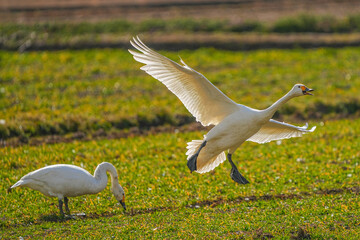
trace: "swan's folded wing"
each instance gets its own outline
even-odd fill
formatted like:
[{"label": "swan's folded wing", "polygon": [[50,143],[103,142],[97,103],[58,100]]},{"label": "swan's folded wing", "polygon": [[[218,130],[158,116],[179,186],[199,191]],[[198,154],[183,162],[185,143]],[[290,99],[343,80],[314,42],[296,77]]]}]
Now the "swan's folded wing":
[{"label": "swan's folded wing", "polygon": [[130,41],[134,48],[141,52],[138,52],[130,50],[128,51],[133,55],[135,60],[146,65],[140,68],[161,82],[172,92],[179,98],[191,114],[200,122],[205,126],[213,124],[216,125],[227,116],[238,110],[238,105],[224,94],[202,75],[188,66],[181,60],[183,66],[165,57],[149,48],[137,37]]},{"label": "swan's folded wing", "polygon": [[313,128],[309,129],[307,123],[305,126],[301,127],[296,126],[282,122],[277,121],[270,118],[269,122],[264,125],[257,133],[250,137],[250,138],[246,140],[258,143],[264,143],[276,140],[286,139],[294,137],[301,137],[303,134],[314,131],[316,127],[314,126]]}]

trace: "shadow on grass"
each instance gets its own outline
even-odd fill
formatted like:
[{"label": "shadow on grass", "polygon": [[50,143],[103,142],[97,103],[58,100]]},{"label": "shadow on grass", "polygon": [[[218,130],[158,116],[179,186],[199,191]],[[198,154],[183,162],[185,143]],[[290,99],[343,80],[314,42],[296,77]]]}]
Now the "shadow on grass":
[{"label": "shadow on grass", "polygon": [[360,187],[343,187],[345,188],[333,189],[328,189],[320,190],[313,192],[301,192],[297,194],[296,193],[292,194],[278,194],[274,195],[268,194],[260,196],[253,196],[255,195],[244,197],[236,197],[238,198],[224,200],[220,198],[218,199],[195,202],[190,205],[185,207],[193,208],[197,208],[205,206],[215,207],[222,204],[226,203],[231,204],[243,202],[253,201],[266,201],[277,200],[298,199],[302,199],[309,196],[320,195],[334,195],[344,193],[346,192],[349,193],[359,194],[360,190]]},{"label": "shadow on grass", "polygon": [[70,220],[73,220],[81,218],[86,218],[86,214],[84,213],[80,213],[68,215],[62,216],[54,213],[49,215],[44,215],[40,216],[39,220],[42,222],[66,222]]},{"label": "shadow on grass", "polygon": [[[298,199],[302,199],[310,196],[321,195],[334,195],[346,193],[360,194],[360,187],[344,187],[346,188],[330,189],[326,189],[320,190],[313,192],[303,192],[296,194],[282,194],[270,195],[270,194],[259,196],[255,196],[239,197],[232,199],[225,199],[220,198],[212,200],[198,201],[185,206],[185,208],[198,208],[206,206],[215,207],[222,204],[234,204],[242,202],[255,201],[266,201],[277,200]],[[169,211],[184,208],[180,206],[176,207],[159,206],[159,207],[152,208],[134,209],[132,208],[128,211],[124,212],[124,215],[131,216],[146,214],[156,212]],[[105,213],[101,214],[91,214],[86,218],[112,217],[117,214],[114,213]]]},{"label": "shadow on grass", "polygon": [[[326,189],[320,190],[313,192],[303,192],[296,194],[283,194],[255,196],[239,197],[232,199],[225,199],[220,198],[212,200],[199,201],[191,203],[190,205],[173,207],[163,206],[152,208],[146,208],[136,209],[132,208],[129,210],[122,213],[127,216],[133,216],[157,212],[176,210],[183,208],[198,208],[206,206],[212,207],[212,208],[225,203],[230,204],[235,204],[243,202],[256,201],[286,200],[289,199],[302,199],[310,196],[323,195],[335,195],[345,193],[349,193],[358,195],[360,192],[360,187],[356,186],[357,187],[348,187],[333,189]],[[42,215],[39,219],[35,224],[40,224],[43,222],[65,222],[73,220],[82,219],[88,219],[109,218],[114,216],[119,215],[119,213],[109,212],[105,212],[100,214],[96,213],[92,213],[88,214],[83,213],[68,215],[64,217],[56,214]],[[25,225],[29,224],[29,221],[22,224]],[[31,225],[35,223],[31,221]],[[11,227],[17,227],[15,226],[8,226]]]},{"label": "shadow on grass", "polygon": [[41,215],[39,219],[42,222],[65,222],[69,220],[70,220],[72,219],[53,213],[55,214],[45,215]]}]

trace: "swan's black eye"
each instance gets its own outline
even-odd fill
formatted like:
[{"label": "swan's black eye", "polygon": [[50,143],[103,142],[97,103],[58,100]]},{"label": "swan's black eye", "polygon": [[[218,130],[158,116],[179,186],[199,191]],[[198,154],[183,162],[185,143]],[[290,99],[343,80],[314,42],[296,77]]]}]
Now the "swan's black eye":
[{"label": "swan's black eye", "polygon": [[300,88],[300,86],[297,87]]}]

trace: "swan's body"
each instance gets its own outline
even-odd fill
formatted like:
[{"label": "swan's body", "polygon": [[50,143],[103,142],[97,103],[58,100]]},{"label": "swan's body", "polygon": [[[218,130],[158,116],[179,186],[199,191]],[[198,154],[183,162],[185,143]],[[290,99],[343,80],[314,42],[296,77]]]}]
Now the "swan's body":
[{"label": "swan's body", "polygon": [[22,177],[18,182],[13,185],[10,189],[17,187],[27,187],[39,191],[49,197],[57,197],[59,201],[59,206],[60,212],[63,216],[62,201],[65,200],[66,211],[69,213],[68,205],[67,204],[68,200],[67,197],[72,197],[90,194],[95,194],[100,192],[106,187],[108,178],[107,177],[107,172],[110,173],[112,181],[112,192],[115,197],[123,206],[125,208],[124,196],[125,196],[123,189],[118,182],[118,175],[116,169],[111,163],[103,162],[96,169],[93,176],[87,171],[77,166],[64,164],[51,165],[29,173]]},{"label": "swan's body", "polygon": [[194,140],[188,143],[188,150],[186,154],[188,157],[188,166],[191,171],[195,171],[199,173],[204,173],[212,170],[227,159],[224,151],[228,151],[228,159],[232,167],[231,176],[236,182],[244,184],[248,182],[238,171],[231,159],[233,153],[244,141],[251,141],[259,143],[264,143],[269,141],[301,136],[305,133],[314,131],[315,127],[308,131],[307,126],[299,127],[276,121],[271,118],[279,107],[292,98],[298,96],[309,95],[312,90],[301,84],[297,84],[284,96],[267,109],[261,110],[255,109],[236,103],[226,96],[202,75],[188,66],[181,60],[182,66],[147,47],[139,38],[133,38],[132,45],[142,53],[129,50],[136,60],[146,65],[140,68],[164,84],[179,98],[194,117],[205,126],[211,125],[215,125],[202,140]]},{"label": "swan's body", "polygon": [[[197,172],[202,173],[210,171],[226,160],[224,151],[228,150],[231,154],[245,141],[259,130],[263,124],[260,112],[243,106],[239,106],[239,110],[230,115],[209,131],[206,135],[204,139],[207,143],[205,147],[200,152],[197,159]],[[189,148],[188,156],[191,156],[196,153],[196,148]]]}]

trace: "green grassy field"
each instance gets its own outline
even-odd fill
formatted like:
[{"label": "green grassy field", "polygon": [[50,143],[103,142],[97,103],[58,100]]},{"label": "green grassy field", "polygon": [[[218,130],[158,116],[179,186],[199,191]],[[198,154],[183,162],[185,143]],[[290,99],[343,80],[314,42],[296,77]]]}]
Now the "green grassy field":
[{"label": "green grassy field", "polygon": [[[279,143],[274,142],[262,145],[247,142],[234,154],[234,160],[238,163],[242,173],[252,182],[245,186],[236,185],[229,177],[230,166],[227,162],[221,165],[213,172],[204,175],[190,174],[186,166],[185,149],[187,141],[201,138],[204,132],[170,133],[116,140],[107,140],[48,145],[34,147],[26,146],[0,149],[2,168],[0,189],[2,193],[0,197],[2,238],[25,237],[38,237],[69,238],[89,236],[96,238],[147,238],[151,237],[168,238],[211,238],[215,237],[238,238],[259,238],[272,236],[287,239],[292,236],[310,236],[311,238],[356,239],[360,230],[359,221],[359,178],[360,120],[350,120],[330,121],[319,124],[313,123],[319,127],[314,133]],[[118,169],[120,176],[120,183],[125,189],[128,209],[125,213],[112,196],[108,188],[98,195],[71,198],[70,205],[72,213],[85,213],[85,216],[74,219],[62,219],[58,217],[57,200],[46,198],[38,192],[27,189],[17,189],[9,194],[5,194],[7,188],[25,174],[48,164],[65,163],[79,165],[92,172],[101,161],[111,161]]]},{"label": "green grassy field", "polygon": [[[54,134],[61,135],[77,132],[89,132],[101,129],[106,132],[133,127],[144,128],[161,125],[181,125],[194,120],[182,105],[182,103],[159,82],[139,70],[141,65],[134,61],[126,50],[85,50],[81,51],[33,52],[22,54],[11,52],[0,52],[0,113],[6,124],[0,124],[0,138],[5,139],[19,137],[26,140],[30,137]],[[278,112],[282,116],[289,116],[295,121],[307,119],[332,119],[342,117],[359,116],[360,102],[360,75],[358,67],[360,63],[360,48],[342,48],[344,49],[288,50],[268,50],[245,52],[220,51],[212,49],[201,49],[194,51],[162,52],[176,61],[179,54],[186,63],[202,73],[228,96],[237,102],[259,109],[267,107],[287,92],[296,83],[303,83],[316,90],[316,96],[292,100]]]},{"label": "green grassy field", "polygon": [[[133,128],[148,129],[154,126],[167,126],[178,127],[194,120],[179,100],[160,83],[139,70],[140,64],[136,63],[126,50],[93,50],[20,53],[0,51],[0,138],[3,146],[15,136],[25,143],[35,138],[55,134],[61,136],[82,132],[87,135],[100,130],[106,132],[102,140],[74,141],[68,143],[10,146],[0,148],[0,229],[0,239],[20,238],[121,238],[126,239],[169,238],[231,238],[322,239],[357,239],[360,231],[359,195],[360,123],[359,115],[360,85],[360,47],[339,49],[325,49],[263,50],[247,52],[236,52],[202,49],[194,51],[161,52],[173,59],[178,59],[178,54],[189,65],[201,72],[234,101],[256,108],[265,108],[290,90],[293,84],[300,82],[315,89],[314,96],[297,98],[290,101],[277,113],[276,118],[301,125],[308,121],[310,126],[317,125],[316,131],[302,137],[262,145],[247,142],[234,153],[234,160],[250,184],[243,186],[235,184],[230,177],[230,165],[226,162],[207,175],[190,174],[186,164],[186,143],[194,139],[201,139],[205,131],[174,131],[110,140],[105,135],[114,131],[129,131]],[[127,209],[125,213],[107,188],[101,194],[70,198],[70,210],[75,214],[84,214],[73,219],[58,217],[57,199],[50,199],[31,189],[17,189],[7,195],[6,190],[27,173],[50,164],[65,163],[81,166],[91,172],[104,160],[113,163],[119,171],[120,183],[125,188]]]}]

